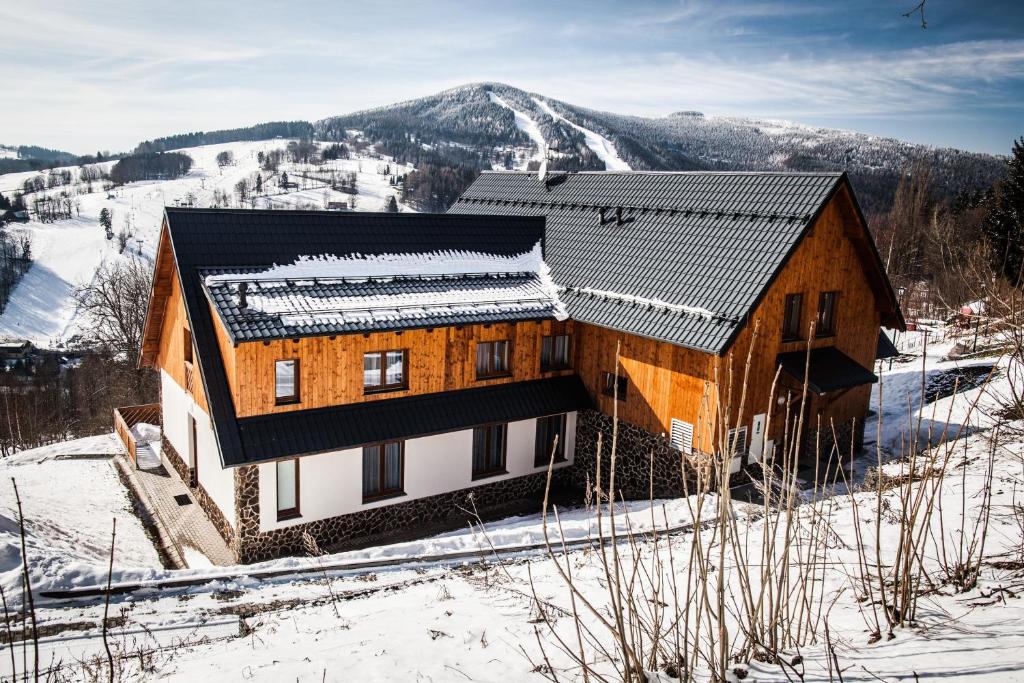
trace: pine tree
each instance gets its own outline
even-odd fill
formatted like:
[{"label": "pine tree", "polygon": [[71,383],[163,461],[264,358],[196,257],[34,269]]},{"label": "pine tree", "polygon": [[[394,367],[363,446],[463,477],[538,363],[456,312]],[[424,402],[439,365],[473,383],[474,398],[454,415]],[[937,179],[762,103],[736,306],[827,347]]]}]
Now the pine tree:
[{"label": "pine tree", "polygon": [[399,209],[396,200],[394,196],[390,196],[387,201],[385,207],[385,212],[392,213],[398,213]]},{"label": "pine tree", "polygon": [[262,182],[261,175],[257,173],[255,180],[255,191],[258,195],[262,193]]},{"label": "pine tree", "polygon": [[106,208],[100,210],[99,221],[101,225],[108,234],[112,232],[112,227],[113,217],[111,211]]},{"label": "pine tree", "polygon": [[1009,161],[1006,177],[997,187],[995,197],[985,218],[983,229],[991,244],[993,265],[996,270],[1001,273],[1016,287],[1024,286],[1024,136],[1014,142],[1012,155]]}]

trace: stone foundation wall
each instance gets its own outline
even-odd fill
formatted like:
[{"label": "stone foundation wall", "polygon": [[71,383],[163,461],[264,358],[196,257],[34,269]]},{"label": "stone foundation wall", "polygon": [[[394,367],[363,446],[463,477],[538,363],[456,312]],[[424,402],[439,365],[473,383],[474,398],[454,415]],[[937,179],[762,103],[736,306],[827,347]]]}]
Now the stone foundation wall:
[{"label": "stone foundation wall", "polygon": [[193,472],[180,455],[167,439],[161,439],[163,455],[185,484],[190,486],[193,478]]},{"label": "stone foundation wall", "polygon": [[194,471],[188,466],[168,440],[162,439],[162,454],[175,470],[193,495],[197,502],[204,511],[226,543],[232,548],[236,537],[236,533],[222,512],[201,484],[193,485],[194,477]]},{"label": "stone foundation wall", "polygon": [[[619,420],[616,453],[616,487],[625,499],[647,499],[651,491],[652,463],[653,456],[653,497],[681,497],[684,491],[682,457],[679,451],[672,447],[668,439],[651,433],[635,425]],[[613,418],[593,410],[583,410],[578,413],[577,424],[575,465],[571,473],[573,485],[581,489],[594,484],[596,475],[598,434],[602,434],[602,488],[609,482]]]},{"label": "stone foundation wall", "polygon": [[[547,472],[513,478],[438,495],[390,504],[350,514],[298,524],[288,527],[265,532],[260,532],[259,475],[258,466],[244,466],[235,469],[235,495],[238,532],[236,539],[229,543],[241,563],[249,563],[290,555],[304,555],[308,553],[303,534],[308,533],[322,549],[340,550],[371,539],[415,530],[418,525],[445,525],[455,527],[463,525],[474,516],[463,511],[476,509],[480,514],[517,501],[543,498]],[[568,487],[573,466],[554,471],[553,486]]]},{"label": "stone foundation wall", "polygon": [[823,426],[819,438],[818,429],[814,427],[807,428],[801,446],[801,465],[812,466],[816,458],[820,460],[822,465],[828,461],[835,461],[838,453],[842,462],[847,463],[849,459],[852,445],[854,455],[859,454],[863,449],[865,430],[864,420],[859,420],[834,424],[834,433],[831,426]]}]

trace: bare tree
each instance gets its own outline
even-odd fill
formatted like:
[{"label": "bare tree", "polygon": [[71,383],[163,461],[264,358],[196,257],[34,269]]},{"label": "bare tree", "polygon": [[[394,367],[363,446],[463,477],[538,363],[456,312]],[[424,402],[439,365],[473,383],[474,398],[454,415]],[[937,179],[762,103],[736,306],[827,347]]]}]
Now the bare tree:
[{"label": "bare tree", "polygon": [[80,309],[86,313],[93,325],[92,334],[99,343],[127,361],[130,366],[134,367],[139,356],[151,280],[151,269],[146,263],[134,256],[101,267],[92,282],[76,290],[76,301]]}]

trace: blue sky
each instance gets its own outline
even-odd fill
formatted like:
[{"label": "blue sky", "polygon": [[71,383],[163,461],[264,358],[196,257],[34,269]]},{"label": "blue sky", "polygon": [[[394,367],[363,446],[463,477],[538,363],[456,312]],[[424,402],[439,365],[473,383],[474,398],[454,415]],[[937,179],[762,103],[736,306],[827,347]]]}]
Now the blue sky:
[{"label": "blue sky", "polygon": [[935,145],[1006,154],[1015,136],[1024,135],[1024,0],[927,0],[928,29],[902,15],[916,0],[614,2],[600,0],[528,2],[275,1],[51,1],[0,4],[0,69],[5,83],[0,101],[0,143],[53,146],[77,152],[128,149],[140,140],[176,132],[241,126],[267,120],[312,119],[425,95],[470,81],[499,81],[585,106],[652,117],[692,108],[709,114],[772,117],[897,137]]}]

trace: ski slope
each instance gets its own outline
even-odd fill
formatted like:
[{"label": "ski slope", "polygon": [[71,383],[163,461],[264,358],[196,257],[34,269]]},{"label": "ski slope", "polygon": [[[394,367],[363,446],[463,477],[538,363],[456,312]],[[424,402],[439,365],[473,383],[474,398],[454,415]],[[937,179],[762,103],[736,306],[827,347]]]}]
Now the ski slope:
[{"label": "ski slope", "polygon": [[[97,181],[89,194],[81,183],[45,191],[52,194],[67,189],[84,192],[75,197],[76,206],[74,218],[44,224],[35,220],[23,225],[12,225],[8,230],[25,232],[32,239],[33,265],[16,287],[0,319],[0,336],[25,338],[42,347],[57,348],[73,340],[87,327],[75,307],[74,290],[90,282],[101,267],[135,256],[152,262],[165,206],[189,203],[199,207],[213,206],[215,191],[226,192],[232,199],[231,206],[238,206],[233,187],[242,179],[251,179],[259,171],[265,180],[270,173],[260,170],[258,154],[284,148],[289,140],[224,143],[176,150],[188,155],[195,161],[189,174],[175,180],[134,182],[114,189],[109,197]],[[330,161],[318,166],[284,163],[279,167],[299,182],[299,175],[328,169],[357,175],[356,211],[382,211],[388,198],[398,194],[382,171],[389,165],[394,176],[412,169],[386,160],[363,157]],[[329,189],[323,182],[307,181],[308,187],[281,192],[278,187],[244,205],[259,208],[326,208],[329,202],[346,202],[350,195]],[[114,234],[126,228],[133,234],[123,255],[118,253],[117,239],[107,240],[98,219],[102,208],[112,212]],[[0,192],[13,192],[36,172],[0,175]],[[220,168],[215,158],[221,151],[232,151],[235,163]],[[68,167],[77,179],[79,167]],[[108,171],[113,162],[101,164]],[[31,206],[32,194],[25,196]]]},{"label": "ski slope", "polygon": [[527,134],[536,147],[536,151],[530,158],[530,160],[544,160],[547,148],[547,143],[540,130],[539,126],[526,114],[514,108],[499,96],[492,91],[488,91],[488,95],[491,101],[496,104],[511,111],[514,115],[516,127],[520,130]]},{"label": "ski slope", "polygon": [[605,165],[605,171],[631,171],[631,167],[620,157],[612,141],[595,132],[574,123],[559,114],[547,103],[534,96],[533,101],[548,115],[557,121],[565,123],[579,132],[584,136],[585,143]]}]

